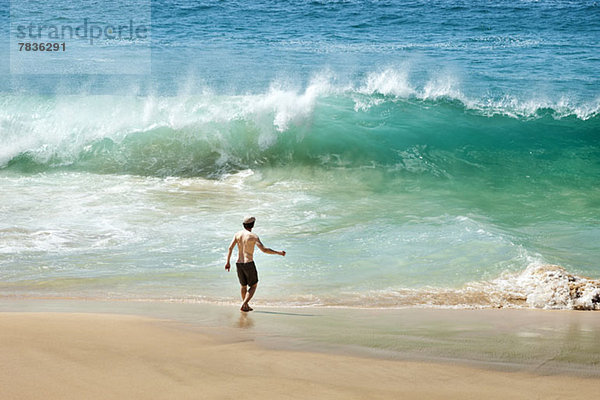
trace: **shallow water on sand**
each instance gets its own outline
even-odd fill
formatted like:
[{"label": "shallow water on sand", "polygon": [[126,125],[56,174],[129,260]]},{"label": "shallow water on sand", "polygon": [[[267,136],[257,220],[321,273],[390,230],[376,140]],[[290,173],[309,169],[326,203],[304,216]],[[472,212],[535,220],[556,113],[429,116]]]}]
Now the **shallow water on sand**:
[{"label": "shallow water on sand", "polygon": [[543,374],[570,374],[594,378],[600,377],[597,366],[600,355],[599,341],[600,321],[591,313],[568,311],[508,310],[434,310],[430,309],[378,310],[256,307],[252,313],[242,313],[234,306],[145,302],[117,302],[41,300],[5,300],[0,300],[0,311],[123,313],[144,316],[183,323],[182,328],[197,329],[225,341],[252,341],[268,348],[315,351],[391,359],[458,363],[507,371],[522,371]]}]

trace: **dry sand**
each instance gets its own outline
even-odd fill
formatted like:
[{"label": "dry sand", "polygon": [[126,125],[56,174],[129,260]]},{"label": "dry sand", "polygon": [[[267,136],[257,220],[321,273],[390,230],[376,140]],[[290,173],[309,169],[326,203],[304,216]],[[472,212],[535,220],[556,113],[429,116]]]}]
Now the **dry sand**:
[{"label": "dry sand", "polygon": [[384,360],[305,352],[267,350],[250,341],[232,341],[207,336],[179,323],[121,315],[61,313],[0,313],[0,358],[3,364],[0,376],[0,399],[304,399],[542,399],[595,398],[600,387],[599,380],[567,376],[540,376],[524,373],[502,372],[445,364]]}]

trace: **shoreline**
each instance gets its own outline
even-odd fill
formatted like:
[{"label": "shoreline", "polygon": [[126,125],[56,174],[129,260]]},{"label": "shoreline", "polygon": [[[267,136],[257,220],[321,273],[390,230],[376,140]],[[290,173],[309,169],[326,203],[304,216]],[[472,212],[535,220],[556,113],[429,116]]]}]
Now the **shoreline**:
[{"label": "shoreline", "polygon": [[0,355],[10,366],[0,378],[0,398],[52,399],[141,398],[231,398],[240,396],[240,392],[267,399],[296,398],[339,399],[386,398],[503,399],[509,397],[517,399],[542,398],[585,398],[597,392],[597,380],[565,375],[542,375],[525,372],[507,372],[434,362],[391,360],[309,351],[299,351],[268,348],[249,338],[211,335],[178,321],[128,315],[67,312],[4,312],[0,313]]},{"label": "shoreline", "polygon": [[267,350],[314,352],[333,355],[349,355],[362,358],[399,361],[429,362],[499,371],[600,378],[600,348],[595,344],[600,343],[600,321],[592,312],[568,310],[469,309],[344,309],[256,307],[252,313],[242,313],[234,306],[154,302],[49,300],[12,300],[0,299],[0,313],[15,312],[129,315],[176,323],[188,330],[228,341],[250,341]]},{"label": "shoreline", "polygon": [[[270,300],[258,299],[252,302],[255,306],[267,308],[359,309],[455,309],[459,310],[490,309],[512,309],[525,310],[532,309],[600,311],[600,280],[575,274],[558,265],[531,263],[521,271],[503,273],[496,279],[465,282],[461,287],[427,287],[399,290],[371,295],[369,291],[351,296],[336,296],[328,297],[318,293],[309,301],[294,297],[285,301],[276,298]],[[220,305],[233,305],[238,303],[232,299],[236,297],[231,290],[231,296],[220,297],[184,296],[177,298],[161,296],[133,296],[114,293],[111,297],[88,295],[72,296],[40,294],[0,295],[0,299],[43,300],[108,301],[143,302]]]}]

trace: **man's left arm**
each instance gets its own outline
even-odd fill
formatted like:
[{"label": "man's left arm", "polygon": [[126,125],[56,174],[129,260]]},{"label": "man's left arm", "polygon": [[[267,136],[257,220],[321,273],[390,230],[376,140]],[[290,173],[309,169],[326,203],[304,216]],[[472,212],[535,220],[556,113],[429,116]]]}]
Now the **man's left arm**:
[{"label": "man's left arm", "polygon": [[263,245],[263,244],[258,237],[257,235],[256,238],[256,244],[259,249],[263,252],[269,254],[271,254],[285,256],[286,252],[284,251],[277,251],[267,247]]}]

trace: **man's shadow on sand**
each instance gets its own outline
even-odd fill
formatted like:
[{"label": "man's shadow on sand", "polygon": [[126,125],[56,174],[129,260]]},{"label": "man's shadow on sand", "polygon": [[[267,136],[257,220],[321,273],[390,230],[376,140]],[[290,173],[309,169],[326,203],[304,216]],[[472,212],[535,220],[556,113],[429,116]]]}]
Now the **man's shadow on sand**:
[{"label": "man's shadow on sand", "polygon": [[297,313],[284,312],[270,311],[254,311],[250,312],[241,312],[237,324],[237,328],[248,329],[254,327],[254,321],[251,314],[264,314],[286,316],[311,317],[315,317],[319,316],[315,314]]}]

